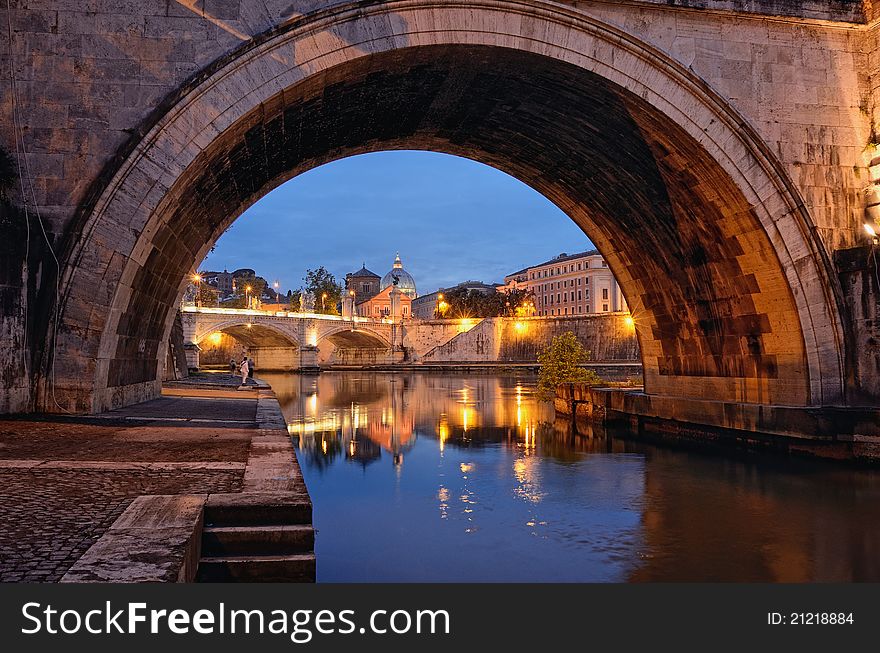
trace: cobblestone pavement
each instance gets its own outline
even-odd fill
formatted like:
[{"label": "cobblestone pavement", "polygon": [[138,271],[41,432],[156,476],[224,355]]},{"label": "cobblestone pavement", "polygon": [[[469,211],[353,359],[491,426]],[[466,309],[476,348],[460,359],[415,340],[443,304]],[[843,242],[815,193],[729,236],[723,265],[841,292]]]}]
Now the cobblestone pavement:
[{"label": "cobblestone pavement", "polygon": [[242,471],[145,471],[2,469],[0,476],[0,582],[49,582],[59,580],[74,563],[106,530],[137,496],[145,494],[180,494],[241,491]]},{"label": "cobblestone pavement", "polygon": [[[104,532],[137,496],[147,494],[184,494],[240,491],[255,424],[242,424],[236,429],[223,424],[195,426],[162,421],[125,423],[123,419],[0,419],[0,581],[42,582],[57,581]],[[256,400],[233,406],[238,401],[206,403],[198,400],[187,406],[180,402],[165,403],[166,411],[133,407],[131,412],[163,416],[181,413],[212,418],[236,416],[247,422],[256,412]]]}]

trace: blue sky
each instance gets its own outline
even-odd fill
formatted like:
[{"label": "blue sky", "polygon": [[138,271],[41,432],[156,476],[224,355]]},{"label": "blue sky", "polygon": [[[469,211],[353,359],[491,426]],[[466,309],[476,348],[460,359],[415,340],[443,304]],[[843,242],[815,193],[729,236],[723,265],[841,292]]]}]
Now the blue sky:
[{"label": "blue sky", "polygon": [[400,151],[359,155],[323,165],[286,182],[248,209],[218,241],[200,269],[217,270],[251,267],[270,282],[278,279],[283,289],[300,287],[306,270],[323,265],[341,281],[365,262],[370,270],[382,276],[391,268],[395,253],[399,251],[406,270],[414,276],[420,295],[467,280],[502,283],[504,275],[563,253],[591,249],[590,241],[572,221],[546,198],[507,174],[464,158],[428,152]]}]

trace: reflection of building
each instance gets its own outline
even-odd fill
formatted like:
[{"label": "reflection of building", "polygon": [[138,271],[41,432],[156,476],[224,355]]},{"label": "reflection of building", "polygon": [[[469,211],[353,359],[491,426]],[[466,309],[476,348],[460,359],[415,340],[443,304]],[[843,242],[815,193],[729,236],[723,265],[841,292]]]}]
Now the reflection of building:
[{"label": "reflection of building", "polygon": [[380,280],[379,276],[367,269],[364,265],[359,271],[346,275],[346,290],[349,295],[353,294],[355,305],[355,314],[362,317],[378,318],[391,316],[393,312],[392,301],[392,293],[396,288],[399,292],[400,308],[399,314],[404,318],[409,318],[412,314],[411,302],[416,296],[416,285],[412,276],[404,270],[399,254],[395,258],[392,269]]},{"label": "reflection of building", "polygon": [[408,408],[406,383],[391,381],[386,377],[372,379],[349,388],[345,376],[322,376],[305,385],[301,380],[273,380],[273,387],[278,387],[284,412],[288,417],[288,432],[300,438],[299,445],[313,463],[325,464],[338,455],[365,465],[379,459],[382,449],[391,455],[392,462],[396,465],[403,463],[403,454],[414,445],[416,438],[414,415]]},{"label": "reflection of building", "polygon": [[569,255],[564,253],[553,259],[511,274],[505,277],[505,289],[529,290],[533,293],[537,315],[574,315],[628,310],[619,286],[601,254],[596,249],[585,252]]}]

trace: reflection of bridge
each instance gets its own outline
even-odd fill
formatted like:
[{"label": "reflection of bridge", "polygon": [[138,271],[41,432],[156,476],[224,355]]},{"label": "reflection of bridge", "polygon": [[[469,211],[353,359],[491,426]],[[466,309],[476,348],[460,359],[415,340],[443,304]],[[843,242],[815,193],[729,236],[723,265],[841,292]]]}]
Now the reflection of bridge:
[{"label": "reflection of bridge", "polygon": [[350,318],[309,313],[273,312],[255,310],[184,307],[181,312],[188,366],[199,367],[199,348],[195,347],[213,333],[226,333],[245,345],[259,369],[293,369],[318,367],[321,344],[330,343],[334,352],[341,357],[344,352],[356,351],[367,354],[372,363],[389,363],[401,358],[404,353],[400,344],[400,325],[387,321],[378,321],[360,317]]}]

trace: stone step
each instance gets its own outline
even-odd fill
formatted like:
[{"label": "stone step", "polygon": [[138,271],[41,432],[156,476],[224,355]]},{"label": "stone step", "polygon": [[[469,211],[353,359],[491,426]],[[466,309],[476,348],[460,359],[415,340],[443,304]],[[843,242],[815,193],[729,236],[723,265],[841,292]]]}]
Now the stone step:
[{"label": "stone step", "polygon": [[204,521],[206,526],[263,526],[293,524],[310,525],[312,520],[312,507],[307,495],[294,493],[263,494],[259,493],[242,493],[240,494],[215,494],[209,496],[204,509]]},{"label": "stone step", "polygon": [[197,582],[315,582],[316,573],[315,556],[313,552],[283,555],[205,557],[200,561]]},{"label": "stone step", "polygon": [[314,529],[310,524],[282,524],[284,525],[208,526],[203,529],[201,552],[203,558],[232,555],[273,555],[309,552],[314,549]]}]

